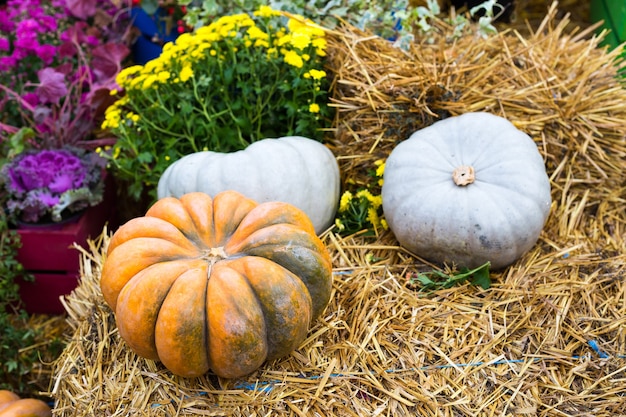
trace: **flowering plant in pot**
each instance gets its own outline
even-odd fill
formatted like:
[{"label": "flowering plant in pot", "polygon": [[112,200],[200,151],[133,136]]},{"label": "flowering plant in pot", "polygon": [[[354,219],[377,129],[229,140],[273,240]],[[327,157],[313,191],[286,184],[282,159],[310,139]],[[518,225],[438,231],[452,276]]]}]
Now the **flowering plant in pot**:
[{"label": "flowering plant in pot", "polygon": [[[11,197],[7,206],[11,218],[33,221],[44,220],[61,221],[61,206],[74,210],[81,206],[78,202],[96,203],[103,192],[96,190],[91,182],[96,179],[102,183],[103,160],[94,151],[99,146],[112,144],[116,138],[96,135],[105,110],[112,101],[110,92],[115,86],[115,77],[122,67],[122,62],[129,53],[126,37],[130,27],[130,21],[121,17],[125,13],[110,0],[9,0],[0,15],[0,164],[4,165],[5,190]],[[71,185],[58,183],[74,175],[80,176]],[[84,191],[83,177],[87,177],[89,193]],[[92,163],[82,171],[77,171],[77,167]]]},{"label": "flowering plant in pot", "polygon": [[118,100],[106,110],[106,117],[102,127],[109,130],[118,138],[113,148],[102,151],[110,160],[111,173],[128,184],[129,194],[139,200],[149,190],[154,198],[159,178],[171,163],[188,154],[204,150],[227,152],[240,150],[261,139],[297,135],[323,140],[324,130],[328,125],[330,113],[327,94],[329,84],[324,67],[326,42],[324,30],[313,22],[297,16],[288,17],[266,5],[253,12],[223,16],[191,33],[184,33],[173,43],[166,44],[160,56],[144,65],[135,65],[122,70],[116,78],[120,88]]},{"label": "flowering plant in pot", "polygon": [[[128,53],[130,19],[114,0],[9,0],[0,7],[0,174],[0,197],[4,211],[1,220],[15,229],[22,244],[16,260],[35,276],[35,283],[20,281],[20,292],[29,312],[60,313],[64,310],[58,296],[69,293],[76,285],[79,268],[79,252],[72,248],[73,244],[85,245],[88,238],[98,236],[113,213],[107,186],[103,203],[90,206],[101,199],[105,181],[104,163],[94,150],[99,146],[113,143],[115,138],[100,135],[99,128],[104,110],[111,102],[110,90],[115,86],[115,77]],[[25,228],[15,225],[18,219],[30,221],[62,220],[65,214],[90,205],[75,222],[55,225],[52,230]]]}]

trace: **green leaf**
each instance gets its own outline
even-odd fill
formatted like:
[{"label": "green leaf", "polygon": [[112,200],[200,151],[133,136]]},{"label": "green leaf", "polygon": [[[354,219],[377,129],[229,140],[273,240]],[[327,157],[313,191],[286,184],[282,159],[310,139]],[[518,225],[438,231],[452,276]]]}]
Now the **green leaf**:
[{"label": "green leaf", "polygon": [[490,274],[489,276],[490,261],[474,269],[463,268],[457,273],[449,275],[437,270],[424,273],[420,273],[415,277],[410,280],[411,285],[420,285],[420,292],[433,291],[450,288],[463,282],[468,281],[473,285],[479,286],[483,289],[489,289],[491,285]]},{"label": "green leaf", "polygon": [[137,157],[138,161],[139,161],[142,163],[148,163],[152,162],[153,158],[152,154],[149,152],[141,152]]},{"label": "green leaf", "polygon": [[480,286],[483,289],[489,289],[491,285],[490,273],[489,272],[490,263],[488,262],[473,271],[473,275],[470,282],[474,285]]}]

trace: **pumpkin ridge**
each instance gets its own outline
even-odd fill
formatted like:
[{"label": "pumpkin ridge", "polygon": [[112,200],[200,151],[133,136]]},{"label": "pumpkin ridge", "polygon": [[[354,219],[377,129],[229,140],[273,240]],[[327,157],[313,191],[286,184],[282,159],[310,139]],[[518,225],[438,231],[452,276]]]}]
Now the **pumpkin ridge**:
[{"label": "pumpkin ridge", "polygon": [[[407,142],[406,145],[410,150],[411,146],[415,148],[421,148],[420,144],[421,145],[425,145],[433,150],[438,154],[439,158],[436,162],[443,162],[447,164],[449,169],[455,169],[456,165],[449,161],[450,157],[446,155],[445,151],[438,146],[436,146],[436,141],[428,141],[420,138],[420,141],[413,144]],[[451,172],[447,169],[445,169],[446,172]],[[416,155],[421,155],[421,152]],[[405,143],[404,141],[400,144]],[[436,138],[440,140],[442,139]]]},{"label": "pumpkin ridge", "polygon": [[[246,256],[253,256],[269,260],[293,274],[305,285],[313,303],[313,308],[312,321],[320,316],[322,312],[329,300],[332,287],[332,277],[329,277],[328,271],[333,271],[329,257],[324,256],[317,251],[309,248],[300,247],[298,251],[285,249],[278,244],[274,246],[267,245],[247,251]],[[326,286],[322,285],[323,282],[328,282]],[[324,264],[323,268],[320,264]]]},{"label": "pumpkin ridge", "polygon": [[[179,260],[189,259],[190,255],[185,253],[183,248],[164,240],[155,238],[137,238],[121,243],[106,257],[109,262],[105,262],[101,272],[101,280],[100,284],[104,298],[114,311],[115,310],[118,296],[121,290],[133,276],[143,269],[158,263]],[[142,239],[141,245],[137,241]],[[173,252],[177,249],[179,249],[178,253]],[[170,255],[162,255],[166,254],[173,253]]]},{"label": "pumpkin ridge", "polygon": [[281,225],[294,227],[311,235],[315,235],[314,227],[304,212],[289,204],[275,201],[262,204],[252,209],[248,214],[238,225],[230,237],[232,241],[238,242],[245,240],[258,231]]},{"label": "pumpkin ridge", "polygon": [[[171,285],[168,294],[159,310],[154,332],[158,356],[162,363],[175,374],[187,377],[199,376],[207,372],[210,368],[208,354],[206,347],[208,337],[206,328],[203,324],[205,319],[204,309],[207,304],[207,279],[201,278],[206,275],[204,267],[185,270]],[[202,274],[198,281],[198,273]]]},{"label": "pumpkin ridge", "polygon": [[240,239],[231,239],[225,246],[225,251],[230,254],[237,253],[248,253],[249,249],[257,248],[263,245],[279,245],[284,247],[287,241],[289,246],[303,246],[318,250],[324,250],[322,243],[317,236],[311,234],[295,225],[287,223],[276,223],[253,231],[247,236]]},{"label": "pumpkin ridge", "polygon": [[213,216],[212,223],[214,226],[214,245],[219,246],[225,246],[230,240],[242,222],[258,204],[254,201],[234,191],[225,191],[215,196],[213,200]]},{"label": "pumpkin ridge", "polygon": [[[499,188],[504,192],[514,193],[517,196],[526,200],[530,203],[535,207],[536,207],[538,212],[543,212],[542,205],[538,203],[536,198],[532,198],[527,192],[523,192],[527,190],[520,190],[508,188],[500,184],[492,182],[480,181],[483,184],[489,187]],[[516,209],[520,209],[520,205],[511,205],[511,207],[515,207]],[[482,193],[486,195],[489,193]],[[479,182],[477,179],[477,183]]]},{"label": "pumpkin ridge", "polygon": [[[193,226],[192,230],[198,242],[198,246],[204,248],[216,246],[215,237],[214,206],[214,201],[209,195],[202,193],[192,193],[181,196],[180,200],[189,217],[190,221]],[[184,234],[186,231],[180,231]]]},{"label": "pumpkin ridge", "polygon": [[[312,319],[313,303],[311,295],[305,283],[296,275],[288,269],[264,257],[248,256],[236,262],[231,262],[228,267],[241,274],[245,279],[254,295],[261,310],[266,323],[265,340],[268,348],[265,360],[272,360],[283,356],[298,347],[305,337]],[[263,271],[264,277],[260,278],[259,270]],[[300,297],[297,303],[296,298]],[[290,313],[289,317],[284,316]]]},{"label": "pumpkin ridge", "polygon": [[246,276],[232,266],[232,261],[226,261],[216,264],[212,274],[213,278],[208,281],[206,306],[205,307],[207,335],[207,349],[210,366],[218,375],[229,378],[238,377],[248,374],[259,367],[267,358],[268,345],[267,340],[267,328],[259,298],[252,287]]},{"label": "pumpkin ridge", "polygon": [[[492,242],[488,241],[485,234],[479,236],[480,246],[487,250],[491,250],[495,248],[502,252],[502,257],[506,257],[508,253],[517,252],[520,246],[518,242],[519,234],[515,232],[511,222],[505,221],[495,221],[494,218],[494,213],[499,213],[504,220],[510,219],[511,216],[504,211],[501,203],[495,199],[493,194],[488,192],[483,192],[481,188],[481,197],[482,201],[489,201],[493,209],[489,210],[490,216],[489,221],[494,221],[499,226],[499,231],[506,227],[506,233],[499,234],[509,237],[498,242]],[[507,204],[505,209],[509,209],[517,213],[519,218],[526,218],[522,210],[523,206],[519,204]],[[525,195],[516,192],[515,194],[521,195],[526,199],[530,201]],[[504,191],[511,192],[515,191],[505,188]],[[489,259],[492,265],[497,261]],[[487,183],[488,187],[494,184]],[[488,234],[494,234],[492,231]],[[484,223],[481,227],[485,227]],[[524,243],[527,243],[525,238]]]},{"label": "pumpkin ridge", "polygon": [[151,238],[164,240],[181,247],[191,250],[198,248],[194,245],[189,245],[189,238],[177,227],[163,219],[156,217],[142,217],[132,219],[120,227],[112,237],[107,248],[107,254],[109,254],[118,246],[133,239],[142,238]]}]

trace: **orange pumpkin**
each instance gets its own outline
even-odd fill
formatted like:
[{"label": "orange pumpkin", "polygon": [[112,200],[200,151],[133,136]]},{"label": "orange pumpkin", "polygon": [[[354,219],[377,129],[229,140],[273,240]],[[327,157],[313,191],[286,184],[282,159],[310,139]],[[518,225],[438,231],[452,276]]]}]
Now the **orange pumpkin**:
[{"label": "orange pumpkin", "polygon": [[22,399],[16,394],[7,390],[0,390],[0,417],[51,417],[52,413],[51,408],[44,402],[40,400],[31,398]]},{"label": "orange pumpkin", "polygon": [[196,192],[183,195],[178,199],[170,196],[157,201],[143,217],[132,219],[117,230],[110,241],[102,271],[101,287],[105,300],[115,313],[119,334],[138,355],[153,360],[159,360],[174,374],[187,377],[199,376],[211,370],[218,376],[232,378],[247,375],[260,367],[263,362],[287,355],[303,341],[313,320],[321,314],[329,301],[332,281],[332,269],[329,255],[305,213],[290,204],[278,202],[257,203],[234,191],[225,191],[212,198],[206,194]]}]

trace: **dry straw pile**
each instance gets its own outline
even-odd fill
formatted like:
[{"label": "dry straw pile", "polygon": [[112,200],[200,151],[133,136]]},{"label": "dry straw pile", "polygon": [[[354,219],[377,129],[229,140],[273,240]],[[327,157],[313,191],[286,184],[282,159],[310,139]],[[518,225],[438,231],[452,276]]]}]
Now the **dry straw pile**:
[{"label": "dry straw pile", "polygon": [[330,68],[336,75],[334,102],[338,111],[332,145],[346,180],[365,181],[372,162],[387,156],[394,144],[442,117],[473,111],[488,111],[506,117],[535,139],[545,159],[553,189],[552,213],[537,245],[513,266],[492,274],[493,286],[488,290],[466,285],[421,295],[407,281],[417,272],[435,268],[401,249],[388,231],[375,238],[358,236],[343,238],[331,232],[323,235],[335,263],[334,290],[330,305],[298,350],[288,357],[267,364],[244,380],[219,380],[211,376],[190,380],[175,378],[160,365],[136,357],[118,337],[114,317],[102,299],[97,282],[108,237],[104,236],[85,255],[82,285],[66,300],[72,339],[56,365],[51,394],[57,401],[55,416],[134,416],[221,415],[266,416],[357,416],[584,415],[603,416],[626,415],[626,181],[626,90],[616,82],[615,56],[599,49],[590,32],[565,33],[566,22],[554,20],[554,6],[541,26],[527,36],[509,30],[482,41],[471,34],[450,40],[451,29],[440,23],[431,43],[421,43],[408,52],[395,49],[386,41],[346,26],[330,35]]}]

